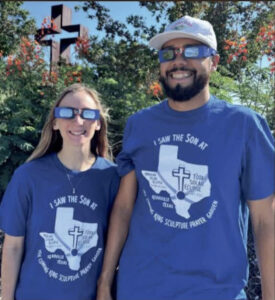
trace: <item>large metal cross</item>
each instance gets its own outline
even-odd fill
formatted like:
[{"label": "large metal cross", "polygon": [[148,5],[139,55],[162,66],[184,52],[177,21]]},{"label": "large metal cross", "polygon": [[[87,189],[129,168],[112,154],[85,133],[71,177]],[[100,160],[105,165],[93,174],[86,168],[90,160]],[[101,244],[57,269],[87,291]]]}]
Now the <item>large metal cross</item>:
[{"label": "large metal cross", "polygon": [[[72,18],[72,9],[64,5],[56,5],[51,7],[51,19],[56,26],[48,26],[51,28],[44,28],[38,29],[34,39],[42,45],[51,46],[50,57],[51,66],[54,63],[59,63],[60,57],[64,59],[66,63],[70,63],[70,45],[75,43],[77,39],[79,37],[82,38],[88,38],[88,29],[80,24],[73,25],[71,24]],[[47,39],[47,35],[60,34],[63,30],[70,32],[78,32],[78,37],[77,37],[69,38],[63,38],[58,42],[52,39]]]}]

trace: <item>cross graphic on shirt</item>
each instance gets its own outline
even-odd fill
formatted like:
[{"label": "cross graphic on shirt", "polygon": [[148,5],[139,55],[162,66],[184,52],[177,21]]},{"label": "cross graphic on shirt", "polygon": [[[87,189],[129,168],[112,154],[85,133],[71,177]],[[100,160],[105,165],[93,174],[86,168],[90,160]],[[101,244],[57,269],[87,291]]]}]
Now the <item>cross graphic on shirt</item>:
[{"label": "cross graphic on shirt", "polygon": [[68,234],[72,236],[73,236],[73,249],[77,249],[78,237],[83,235],[83,231],[81,231],[79,226],[74,226],[74,229],[73,230],[69,230]]},{"label": "cross graphic on shirt", "polygon": [[185,168],[180,166],[177,170],[173,170],[172,172],[172,176],[178,178],[178,189],[179,191],[183,191],[184,181],[185,178],[189,179],[190,177],[190,173],[186,172],[185,173]]}]

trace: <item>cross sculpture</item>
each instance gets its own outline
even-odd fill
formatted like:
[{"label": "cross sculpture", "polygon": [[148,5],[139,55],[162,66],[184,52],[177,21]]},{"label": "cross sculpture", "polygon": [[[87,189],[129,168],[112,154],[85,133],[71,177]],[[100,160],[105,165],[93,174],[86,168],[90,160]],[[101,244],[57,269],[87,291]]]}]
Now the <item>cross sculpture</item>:
[{"label": "cross sculpture", "polygon": [[[67,64],[71,63],[70,62],[70,45],[75,43],[77,39],[79,37],[82,38],[88,38],[88,29],[80,24],[73,25],[71,24],[72,18],[72,9],[64,5],[56,5],[51,7],[51,18],[56,26],[48,26],[51,28],[44,28],[38,29],[36,34],[35,39],[39,44],[51,47],[50,56],[51,67],[53,63],[59,63],[60,57],[64,59]],[[61,38],[60,43],[52,39],[47,39],[47,35],[60,34],[63,30],[70,32],[78,32],[78,37],[77,37],[69,38]]]}]

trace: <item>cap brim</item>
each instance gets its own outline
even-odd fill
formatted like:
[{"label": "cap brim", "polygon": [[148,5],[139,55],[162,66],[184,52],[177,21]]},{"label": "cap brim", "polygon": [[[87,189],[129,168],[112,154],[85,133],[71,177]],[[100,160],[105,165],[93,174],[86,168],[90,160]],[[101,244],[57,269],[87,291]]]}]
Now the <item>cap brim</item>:
[{"label": "cap brim", "polygon": [[216,50],[214,45],[209,44],[209,40],[205,38],[202,36],[185,33],[184,33],[177,31],[170,31],[168,32],[164,32],[159,34],[152,38],[149,42],[149,46],[158,50],[160,50],[165,43],[173,39],[182,38],[190,38],[201,42],[207,45]]}]

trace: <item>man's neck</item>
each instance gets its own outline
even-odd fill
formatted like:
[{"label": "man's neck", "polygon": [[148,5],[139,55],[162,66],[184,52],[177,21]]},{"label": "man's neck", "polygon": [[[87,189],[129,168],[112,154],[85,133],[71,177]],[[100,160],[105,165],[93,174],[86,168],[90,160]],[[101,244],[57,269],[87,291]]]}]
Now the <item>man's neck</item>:
[{"label": "man's neck", "polygon": [[207,103],[210,97],[209,87],[208,89],[208,87],[204,89],[198,94],[189,100],[187,101],[174,101],[173,99],[169,98],[168,99],[168,103],[171,109],[178,111],[188,111],[196,109],[202,106],[206,103]]}]

